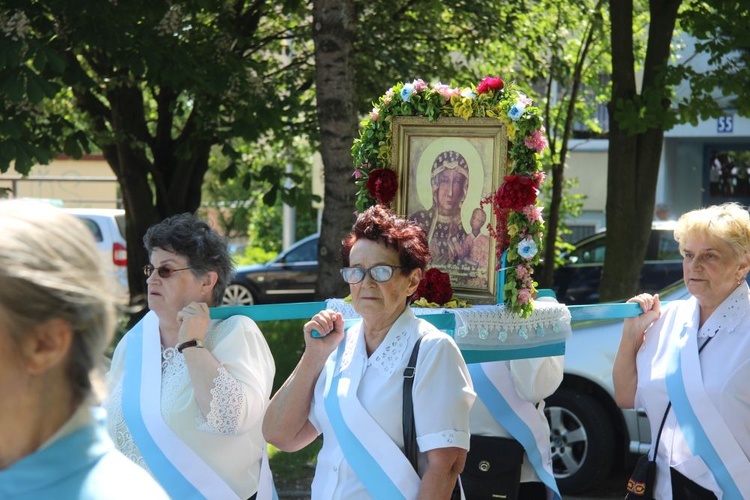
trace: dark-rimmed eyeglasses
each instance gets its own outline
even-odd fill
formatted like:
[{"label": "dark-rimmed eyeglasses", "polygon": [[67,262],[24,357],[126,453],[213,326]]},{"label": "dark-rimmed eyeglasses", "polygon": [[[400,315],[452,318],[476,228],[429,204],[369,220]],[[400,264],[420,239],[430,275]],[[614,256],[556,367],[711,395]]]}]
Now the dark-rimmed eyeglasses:
[{"label": "dark-rimmed eyeglasses", "polygon": [[395,269],[402,269],[402,266],[377,265],[370,268],[352,267],[345,267],[340,270],[342,276],[345,282],[352,284],[360,283],[365,277],[368,273],[374,281],[379,283],[386,282],[392,278]]},{"label": "dark-rimmed eyeglasses", "polygon": [[190,269],[190,267],[181,268],[179,269],[172,269],[166,266],[160,266],[156,268],[150,264],[143,267],[144,276],[149,277],[156,271],[159,277],[163,279],[167,279],[171,277],[173,273]]}]

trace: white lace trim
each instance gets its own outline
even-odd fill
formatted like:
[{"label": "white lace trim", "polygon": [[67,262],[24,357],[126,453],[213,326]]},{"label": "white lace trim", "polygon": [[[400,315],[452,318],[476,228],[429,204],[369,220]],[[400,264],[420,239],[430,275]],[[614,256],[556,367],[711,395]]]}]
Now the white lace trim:
[{"label": "white lace trim", "polygon": [[389,336],[391,340],[388,344],[382,343],[370,358],[370,364],[380,369],[381,371],[390,376],[396,371],[396,369],[403,365],[402,361],[404,357],[409,336],[407,332],[403,331]]},{"label": "white lace trim", "polygon": [[[211,410],[207,420],[199,411],[196,424],[200,430],[223,434],[236,434],[242,409],[245,403],[245,397],[240,385],[224,367],[219,367],[212,391]],[[162,348],[162,379],[160,409],[165,422],[169,425],[169,417],[181,392],[190,382],[188,368],[183,354],[178,352],[174,347]],[[131,460],[145,469],[149,470],[135,443],[124,419],[122,408],[122,380],[112,388],[112,392],[104,403],[108,416],[108,428],[118,450]]]},{"label": "white lace trim", "polygon": [[[448,312],[456,315],[456,328],[453,336],[460,348],[476,350],[497,350],[539,346],[563,341],[571,335],[571,314],[564,304],[535,300],[533,313],[527,318],[523,318],[506,310],[503,305],[478,305],[468,308],[447,309],[443,308],[411,308],[416,315],[438,314]],[[359,318],[350,303],[338,299],[329,299],[326,307],[342,313],[345,319]]]},{"label": "white lace trim", "polygon": [[113,388],[111,393],[108,398],[103,403],[108,415],[107,422],[110,436],[112,437],[117,449],[129,459],[144,469],[150,472],[149,468],[140,453],[125,422],[122,407],[122,384],[120,383]]},{"label": "white lace trim", "polygon": [[711,315],[698,332],[698,338],[712,337],[721,331],[730,332],[734,331],[750,309],[748,298],[748,287],[743,282],[743,286],[737,287]]},{"label": "white lace trim", "polygon": [[218,375],[213,379],[214,387],[210,390],[212,397],[210,404],[210,411],[205,422],[198,426],[200,430],[227,435],[236,434],[239,427],[242,411],[245,406],[245,397],[240,383],[221,365],[218,370]]}]

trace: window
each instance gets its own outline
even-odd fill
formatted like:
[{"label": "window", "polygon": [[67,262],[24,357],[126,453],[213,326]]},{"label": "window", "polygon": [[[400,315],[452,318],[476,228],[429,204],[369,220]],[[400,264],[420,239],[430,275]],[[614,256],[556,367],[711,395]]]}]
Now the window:
[{"label": "window", "polygon": [[87,226],[94,238],[97,243],[103,242],[103,237],[101,229],[98,224],[94,221],[90,219],[83,217],[79,217],[79,221],[80,220]]},{"label": "window", "polygon": [[286,263],[317,262],[318,239],[312,239],[289,252],[286,256],[284,260]]}]

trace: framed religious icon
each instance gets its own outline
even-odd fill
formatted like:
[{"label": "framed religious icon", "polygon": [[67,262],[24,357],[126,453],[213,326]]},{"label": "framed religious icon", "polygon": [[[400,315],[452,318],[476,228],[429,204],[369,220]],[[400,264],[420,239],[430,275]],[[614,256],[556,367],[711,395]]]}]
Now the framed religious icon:
[{"label": "framed religious icon", "polygon": [[419,223],[427,233],[432,258],[430,266],[448,273],[456,296],[475,303],[495,303],[497,299],[496,266],[496,241],[489,235],[488,225],[495,227],[496,222],[491,204],[481,205],[481,200],[496,192],[507,169],[507,134],[505,124],[494,118],[441,118],[434,122],[422,117],[393,117],[391,158],[392,167],[398,176],[400,188],[396,198],[396,211]]}]

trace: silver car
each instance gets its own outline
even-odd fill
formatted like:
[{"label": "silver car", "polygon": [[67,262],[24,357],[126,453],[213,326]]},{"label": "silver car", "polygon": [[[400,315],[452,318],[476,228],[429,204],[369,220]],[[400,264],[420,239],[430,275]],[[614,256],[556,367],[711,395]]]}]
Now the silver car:
[{"label": "silver car", "polygon": [[[623,324],[622,320],[596,320],[573,323],[573,334],[566,344],[563,382],[556,392],[546,400],[545,413],[550,423],[553,471],[561,491],[570,494],[584,491],[608,477],[614,466],[622,467],[630,453],[641,454],[648,452],[650,444],[650,431],[645,413],[641,410],[620,410],[615,403],[612,375],[612,367],[619,343]],[[679,281],[661,292],[660,297],[663,301],[680,300],[690,296],[683,281]],[[575,305],[571,309],[575,319]],[[576,306],[583,308],[592,306]]]}]

